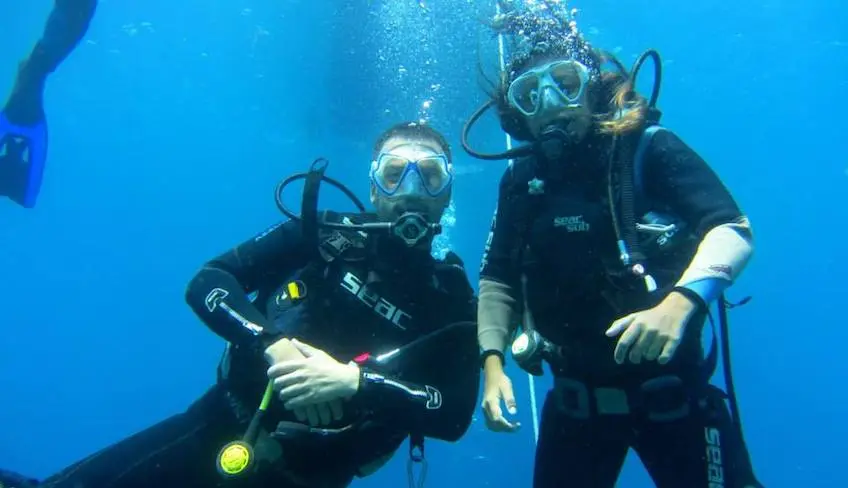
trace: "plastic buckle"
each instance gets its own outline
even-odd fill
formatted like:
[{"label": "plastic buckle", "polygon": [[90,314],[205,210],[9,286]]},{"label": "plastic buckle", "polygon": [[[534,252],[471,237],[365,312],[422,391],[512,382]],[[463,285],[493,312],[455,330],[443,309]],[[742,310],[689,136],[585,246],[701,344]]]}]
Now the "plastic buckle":
[{"label": "plastic buckle", "polygon": [[352,246],[352,242],[339,231],[334,231],[329,237],[322,242],[322,246],[323,250],[331,254],[334,258],[340,256]]}]

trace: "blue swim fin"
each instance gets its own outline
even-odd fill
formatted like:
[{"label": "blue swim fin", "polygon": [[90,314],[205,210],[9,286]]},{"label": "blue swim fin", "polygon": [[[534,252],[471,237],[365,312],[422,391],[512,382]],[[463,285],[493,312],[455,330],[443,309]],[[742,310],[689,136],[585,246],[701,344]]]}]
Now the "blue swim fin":
[{"label": "blue swim fin", "polygon": [[48,133],[43,108],[43,90],[47,78],[74,49],[86,33],[97,6],[97,0],[57,0],[48,19],[43,35],[26,61],[21,64],[13,91],[0,116],[0,196],[6,196],[27,209],[35,206],[42,182],[47,154]]},{"label": "blue swim fin", "polygon": [[35,206],[42,182],[47,154],[48,131],[46,122],[43,120],[33,125],[25,126],[15,124],[8,120],[7,115],[3,111],[0,115],[0,196],[5,196],[26,208],[31,208]]}]

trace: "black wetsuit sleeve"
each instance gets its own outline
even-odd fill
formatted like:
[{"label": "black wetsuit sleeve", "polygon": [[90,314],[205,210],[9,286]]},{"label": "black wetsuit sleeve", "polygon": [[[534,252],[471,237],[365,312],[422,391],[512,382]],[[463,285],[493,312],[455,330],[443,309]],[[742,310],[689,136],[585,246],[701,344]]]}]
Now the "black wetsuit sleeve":
[{"label": "black wetsuit sleeve", "polygon": [[715,226],[735,221],[742,216],[740,209],[730,193],[718,176],[700,156],[677,136],[667,129],[656,133],[649,149],[645,163],[644,178],[647,196],[664,206],[686,222],[698,237],[702,237]]},{"label": "black wetsuit sleeve", "polygon": [[248,295],[252,292],[279,284],[280,280],[306,265],[311,256],[302,237],[300,224],[292,221],[275,226],[205,264],[189,283],[186,292],[186,302],[204,323],[219,336],[236,345],[259,346],[268,338],[246,326],[245,321],[264,328],[268,326],[266,316],[250,302]]},{"label": "black wetsuit sleeve", "polygon": [[512,169],[508,168],[503,175],[499,187],[498,202],[487,239],[482,259],[479,278],[492,280],[507,284],[513,285],[517,279],[518,273],[515,260],[522,237],[522,231],[519,224],[523,219],[512,195],[512,180],[513,174]]},{"label": "black wetsuit sleeve", "polygon": [[[377,371],[365,367],[361,368],[360,389],[355,398],[377,421],[400,430],[454,443],[464,435],[471,423],[476,406],[480,380],[479,351],[474,334],[470,334],[467,341],[449,343],[434,341],[424,356],[425,360],[401,369],[405,372],[395,377],[384,376]],[[476,300],[472,300],[466,309],[456,316],[455,322],[474,320],[476,315]]]}]

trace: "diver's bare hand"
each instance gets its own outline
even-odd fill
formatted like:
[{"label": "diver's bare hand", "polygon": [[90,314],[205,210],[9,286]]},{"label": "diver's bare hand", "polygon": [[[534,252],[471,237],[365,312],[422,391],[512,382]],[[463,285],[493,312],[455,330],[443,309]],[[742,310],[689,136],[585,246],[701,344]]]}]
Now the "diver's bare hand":
[{"label": "diver's bare hand", "polygon": [[[325,403],[320,403],[292,409],[292,411],[298,421],[302,423],[306,423],[312,426],[324,426],[341,419],[343,415],[343,404],[341,400],[336,400]],[[305,355],[287,338],[282,338],[270,346],[265,351],[265,359],[269,367],[288,361],[304,359]]]},{"label": "diver's bare hand", "polygon": [[518,414],[511,381],[503,370],[503,366],[499,357],[493,355],[488,357],[484,365],[484,387],[482,407],[488,429],[495,432],[516,432],[520,427],[520,422],[510,422],[503,414],[501,403],[502,401],[510,415]]},{"label": "diver's bare hand", "polygon": [[341,420],[343,416],[343,404],[341,400],[333,400],[329,402],[311,405],[300,408],[293,408],[292,411],[299,422],[306,423],[314,427],[325,426],[335,421]]}]

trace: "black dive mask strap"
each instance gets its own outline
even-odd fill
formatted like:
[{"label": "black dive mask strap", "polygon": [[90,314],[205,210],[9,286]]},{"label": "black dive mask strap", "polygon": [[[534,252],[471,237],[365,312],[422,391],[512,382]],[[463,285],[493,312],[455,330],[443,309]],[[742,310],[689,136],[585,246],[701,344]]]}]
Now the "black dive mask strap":
[{"label": "black dive mask strap", "polygon": [[328,164],[327,160],[319,159],[312,163],[309,173],[306,173],[301,205],[301,221],[303,237],[308,245],[308,249],[318,251],[319,237],[318,202],[320,186],[322,181],[325,177],[325,172]]}]

